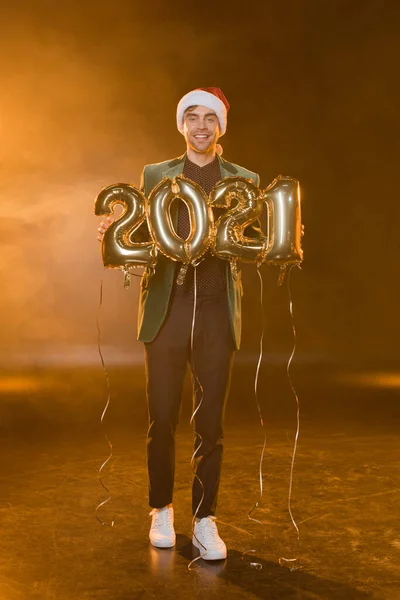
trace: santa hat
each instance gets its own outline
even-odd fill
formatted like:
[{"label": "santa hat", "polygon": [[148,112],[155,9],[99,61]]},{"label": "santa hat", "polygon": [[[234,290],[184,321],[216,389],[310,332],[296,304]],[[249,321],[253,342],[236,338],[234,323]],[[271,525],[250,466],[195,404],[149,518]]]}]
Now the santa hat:
[{"label": "santa hat", "polygon": [[204,106],[214,111],[218,118],[222,135],[226,132],[227,120],[227,113],[230,107],[230,106],[225,96],[220,88],[214,87],[209,87],[205,88],[198,88],[184,95],[179,102],[177,108],[177,126],[179,131],[183,134],[183,118],[185,110],[190,106],[199,105]]}]

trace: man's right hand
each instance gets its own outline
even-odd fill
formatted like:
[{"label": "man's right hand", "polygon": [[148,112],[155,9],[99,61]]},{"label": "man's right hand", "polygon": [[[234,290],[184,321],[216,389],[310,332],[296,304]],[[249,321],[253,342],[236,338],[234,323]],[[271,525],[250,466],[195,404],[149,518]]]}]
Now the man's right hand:
[{"label": "man's right hand", "polygon": [[105,233],[110,225],[114,222],[114,218],[113,216],[109,216],[104,220],[100,222],[100,226],[98,228],[99,236],[98,234],[97,239],[101,242]]}]

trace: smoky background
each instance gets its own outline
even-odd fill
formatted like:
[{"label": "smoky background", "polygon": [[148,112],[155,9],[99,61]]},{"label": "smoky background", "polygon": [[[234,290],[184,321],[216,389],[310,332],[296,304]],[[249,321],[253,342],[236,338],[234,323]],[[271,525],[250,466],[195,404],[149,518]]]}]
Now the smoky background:
[{"label": "smoky background", "polygon": [[[175,127],[176,104],[184,93],[197,86],[221,86],[231,105],[227,133],[221,139],[226,159],[260,173],[263,188],[279,173],[296,177],[301,182],[304,260],[302,270],[292,269],[291,283],[298,340],[297,363],[378,366],[396,364],[399,329],[397,284],[399,239],[396,226],[400,216],[396,174],[399,154],[399,138],[397,58],[400,48],[397,26],[400,8],[393,2],[293,1],[249,5],[221,2],[189,9],[186,2],[66,2],[59,4],[43,1],[19,2],[1,8],[1,142],[0,299],[1,329],[0,358],[4,368],[68,365],[98,365],[96,315],[103,278],[103,307],[100,317],[105,359],[111,364],[142,363],[142,345],[135,340],[139,278],[134,278],[130,290],[124,290],[121,273],[103,270],[92,202],[102,186],[124,181],[138,185],[142,166],[180,156],[185,150],[184,140]],[[285,363],[293,345],[286,287],[277,287],[278,269],[263,266],[266,324],[265,359]],[[251,363],[257,356],[261,324],[259,280],[254,266],[244,266],[243,346],[236,360]]]}]

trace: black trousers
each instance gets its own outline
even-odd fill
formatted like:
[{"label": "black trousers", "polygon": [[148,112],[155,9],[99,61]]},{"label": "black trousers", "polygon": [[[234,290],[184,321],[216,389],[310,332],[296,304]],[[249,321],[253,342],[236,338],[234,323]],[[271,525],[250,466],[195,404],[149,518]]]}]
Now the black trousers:
[{"label": "black trousers", "polygon": [[[201,394],[192,376],[193,388],[193,410],[199,406],[194,419],[194,444],[196,472],[204,487],[204,497],[200,506],[203,490],[196,477],[192,480],[192,514],[196,513],[199,518],[215,514],[223,453],[223,423],[226,400],[228,395],[235,347],[229,321],[227,297],[225,293],[215,297],[198,297],[195,320],[193,351],[193,363],[195,372],[203,390]],[[160,508],[172,502],[175,470],[175,433],[179,418],[183,383],[188,362],[191,358],[191,334],[193,314],[193,296],[174,293],[168,314],[155,340],[145,344],[145,355],[149,425],[147,436],[147,463],[149,478],[149,505],[154,508]]]}]

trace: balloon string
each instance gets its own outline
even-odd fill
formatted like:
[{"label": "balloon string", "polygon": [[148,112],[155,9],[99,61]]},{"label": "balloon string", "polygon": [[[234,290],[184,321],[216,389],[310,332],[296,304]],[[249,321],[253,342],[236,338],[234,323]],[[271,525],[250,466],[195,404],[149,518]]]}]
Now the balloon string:
[{"label": "balloon string", "polygon": [[[97,318],[98,342],[97,340],[98,349],[107,385],[107,400],[100,419],[101,425],[104,428],[104,419],[109,406],[111,397],[110,382],[106,368],[101,348],[101,332],[99,318],[103,302],[103,278],[100,285],[100,296],[99,307],[97,313]],[[103,481],[101,475],[104,468],[111,459],[113,455],[113,448],[106,432],[104,436],[110,448],[110,454],[100,467],[98,471],[98,480],[108,495],[109,496],[96,507],[95,512],[96,517],[102,525],[113,527],[115,523],[114,520],[109,524],[103,521],[98,514],[98,510],[103,506],[110,501],[111,497],[110,491]]]},{"label": "balloon string", "polygon": [[[194,298],[193,313],[191,331],[191,358],[190,362],[191,370],[194,386],[194,399],[196,402],[197,393],[200,392],[200,400],[192,414],[190,421],[190,425],[194,422],[195,416],[199,409],[203,401],[204,390],[199,380],[195,370],[194,357],[194,339],[195,323],[197,304],[197,264],[194,267]],[[192,570],[191,565],[198,560],[206,555],[208,551],[206,547],[200,542],[195,533],[195,522],[197,514],[204,498],[204,485],[197,473],[199,464],[199,460],[196,469],[196,455],[203,443],[203,440],[201,435],[197,433],[196,429],[194,427],[194,433],[195,441],[198,437],[200,440],[200,444],[195,450],[191,458],[191,464],[194,476],[199,481],[202,491],[202,496],[193,516],[192,521],[192,534],[200,545],[206,550],[188,564],[188,569]]]},{"label": "balloon string", "polygon": [[[263,493],[263,477],[262,468],[264,457],[267,440],[267,436],[261,409],[258,396],[258,389],[259,373],[263,355],[263,343],[265,332],[265,319],[263,303],[263,279],[258,266],[257,271],[260,281],[260,301],[262,317],[262,329],[259,346],[259,353],[254,384],[254,394],[260,420],[260,422],[264,432],[264,441],[259,464],[259,474],[260,496],[252,508],[247,515],[249,519],[263,526],[263,523],[257,519],[251,517],[251,513],[258,507],[262,499]],[[246,554],[258,552],[264,544],[266,535],[265,529],[264,532],[264,537],[260,545],[257,549],[253,549],[243,552],[241,558],[243,558]],[[262,569],[262,564],[257,562],[249,562],[250,566],[258,570]]]},{"label": "balloon string", "polygon": [[296,338],[297,338],[294,319],[292,296],[290,286],[290,278],[291,270],[294,265],[290,265],[290,266],[287,278],[287,286],[292,327],[293,335],[293,347],[292,352],[288,361],[286,370],[288,379],[294,396],[295,397],[297,410],[296,412],[297,422],[296,432],[295,436],[291,463],[288,502],[288,510],[293,525],[296,531],[297,539],[297,557],[289,559],[284,557],[279,558],[279,563],[282,567],[285,562],[294,562],[298,560],[300,544],[300,533],[296,522],[293,516],[291,504],[292,500],[293,474],[299,434],[300,428],[300,406],[298,396],[293,385],[290,375],[290,367],[296,348]]}]

